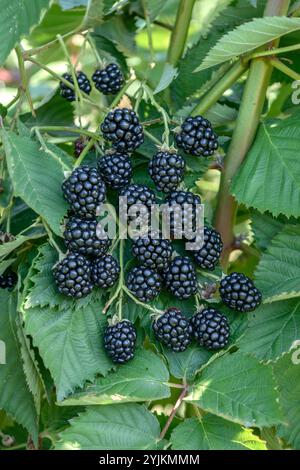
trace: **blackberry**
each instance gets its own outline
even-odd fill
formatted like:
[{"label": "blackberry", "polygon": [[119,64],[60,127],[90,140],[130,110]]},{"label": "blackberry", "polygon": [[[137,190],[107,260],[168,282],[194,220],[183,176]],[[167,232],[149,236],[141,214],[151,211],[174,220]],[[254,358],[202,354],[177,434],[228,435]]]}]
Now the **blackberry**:
[{"label": "blackberry", "polygon": [[157,190],[167,193],[175,189],[180,183],[183,180],[185,163],[184,159],[179,155],[177,153],[164,151],[160,151],[153,157],[149,164],[148,170],[150,176],[154,182]]},{"label": "blackberry", "polygon": [[114,95],[118,93],[122,87],[124,81],[122,73],[118,65],[113,63],[108,65],[103,69],[97,69],[94,73],[92,77],[93,82],[95,83],[95,87],[101,92],[105,95],[113,94]]},{"label": "blackberry", "polygon": [[144,185],[140,184],[131,184],[121,190],[120,196],[127,198],[128,220],[131,221],[135,219],[135,215],[141,217],[141,219],[148,219],[151,209],[152,205],[156,203],[156,198],[154,193],[151,189]]},{"label": "blackberry", "polygon": [[104,333],[104,347],[109,357],[111,357],[112,361],[116,363],[121,364],[125,363],[134,358],[136,340],[137,336],[135,327],[129,320],[123,320],[112,326],[107,327]]},{"label": "blackberry", "polygon": [[98,161],[98,171],[107,185],[108,186],[113,189],[117,189],[118,190],[123,188],[129,184],[132,177],[132,173],[133,171],[131,161],[129,157],[126,153],[121,153],[117,152],[113,154],[107,154]]},{"label": "blackberry", "polygon": [[206,119],[201,116],[195,117],[188,117],[181,126],[180,132],[175,135],[175,140],[178,147],[182,149],[188,154],[198,156],[208,157],[214,154],[214,153],[218,148],[218,135],[213,131],[211,123]]},{"label": "blackberry", "polygon": [[91,280],[91,271],[90,262],[85,257],[78,253],[69,253],[66,257],[55,266],[53,274],[55,282],[60,293],[77,299],[87,296],[92,290],[93,286]]},{"label": "blackberry", "polygon": [[0,276],[0,288],[3,289],[8,289],[10,290],[14,288],[17,282],[18,278],[17,274],[14,272],[9,268],[1,275]]},{"label": "blackberry", "polygon": [[184,191],[172,191],[167,197],[164,202],[165,205],[163,210],[165,223],[169,230],[171,238],[179,239],[184,238],[191,240],[194,238],[197,225],[200,221],[197,220],[201,210],[201,198],[193,193]]},{"label": "blackberry", "polygon": [[221,280],[220,287],[220,293],[222,301],[230,308],[237,311],[242,312],[249,312],[255,310],[260,304],[262,300],[262,295],[258,289],[255,286],[252,280],[243,274],[241,273],[234,272]]},{"label": "blackberry", "polygon": [[118,278],[120,273],[120,267],[118,261],[110,255],[105,255],[95,260],[92,264],[91,271],[91,277],[93,284],[101,288],[105,289],[113,286]]},{"label": "blackberry", "polygon": [[111,242],[103,228],[97,221],[96,219],[89,219],[85,220],[76,216],[73,216],[67,221],[64,233],[64,237],[67,248],[71,251],[74,251],[84,255],[99,256],[107,252]]},{"label": "blackberry", "polygon": [[144,265],[159,271],[167,268],[171,260],[172,252],[172,246],[170,241],[162,238],[160,236],[158,233],[153,233],[155,234],[145,235],[134,240],[132,247],[132,252],[133,256],[137,258],[140,263]]},{"label": "blackberry", "polygon": [[203,347],[209,350],[216,350],[224,348],[228,344],[230,332],[230,328],[227,317],[226,317],[218,311],[212,308],[207,308],[198,313],[191,318],[190,322],[193,331],[193,335],[198,343]]},{"label": "blackberry", "polygon": [[120,151],[127,151],[132,152],[142,144],[144,140],[144,136],[143,129],[136,114],[133,110],[125,108],[116,108],[115,110],[108,113],[101,125],[101,129],[104,139],[113,143],[113,147]]},{"label": "blackberry", "polygon": [[157,272],[152,269],[145,266],[141,266],[139,267],[135,267],[130,271],[128,275],[126,284],[128,289],[131,291],[134,296],[143,302],[147,302],[151,301],[158,296],[161,290],[162,284],[161,276]]},{"label": "blackberry", "polygon": [[196,294],[197,290],[197,283],[196,272],[192,263],[189,257],[176,256],[171,262],[168,268],[164,271],[163,275],[166,286],[169,291],[177,298],[181,300],[185,300]]},{"label": "blackberry", "polygon": [[[83,72],[79,71],[76,73],[77,81],[80,90],[84,92],[89,95],[91,91],[91,86],[90,82],[87,77]],[[68,87],[65,83],[61,82],[60,83],[60,92],[61,96],[69,101],[75,101],[76,99],[76,95],[75,91]],[[69,82],[74,85],[74,83],[72,75],[67,73],[64,73],[62,77]]]},{"label": "blackberry", "polygon": [[[74,155],[77,159],[81,154],[83,150],[84,150],[90,139],[86,139],[82,137],[79,137],[74,143]],[[95,148],[94,146],[90,148],[90,151],[95,150]]]},{"label": "blackberry", "polygon": [[222,252],[223,246],[222,240],[220,235],[217,231],[210,227],[206,226],[205,225],[203,233],[203,239],[198,242],[204,245],[198,250],[192,252],[196,263],[200,268],[204,269],[213,270],[218,263]]},{"label": "blackberry", "polygon": [[155,336],[157,340],[164,344],[168,348],[175,352],[181,352],[185,351],[190,344],[191,340],[192,329],[188,320],[184,316],[180,310],[176,308],[169,308],[166,312],[155,320],[152,326]]},{"label": "blackberry", "polygon": [[72,211],[81,216],[87,218],[94,218],[97,209],[105,199],[106,193],[106,189],[105,184],[98,173],[96,168],[92,168],[87,166],[83,166],[75,169],[67,180],[64,181],[62,185],[62,189],[64,197],[71,207]]}]

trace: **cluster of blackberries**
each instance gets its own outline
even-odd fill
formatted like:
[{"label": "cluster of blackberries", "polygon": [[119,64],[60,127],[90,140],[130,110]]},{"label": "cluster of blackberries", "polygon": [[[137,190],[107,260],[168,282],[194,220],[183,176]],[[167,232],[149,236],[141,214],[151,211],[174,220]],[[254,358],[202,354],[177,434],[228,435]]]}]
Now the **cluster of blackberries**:
[{"label": "cluster of blackberries", "polygon": [[75,169],[62,185],[63,196],[70,205],[70,215],[65,225],[64,239],[68,252],[64,259],[57,264],[54,269],[54,278],[59,291],[63,294],[78,299],[84,297],[90,293],[94,286],[106,289],[112,287],[118,279],[120,269],[118,261],[109,254],[107,254],[111,241],[103,228],[96,218],[96,210],[104,202],[106,195],[106,185],[97,169],[89,166],[83,166]]},{"label": "cluster of blackberries", "polygon": [[[122,73],[117,64],[110,64],[103,69],[98,69],[93,73],[92,79],[95,85],[96,89],[106,95],[110,94],[114,95],[118,93],[122,87],[124,81]],[[65,82],[66,81],[73,85],[74,85],[74,80],[72,75],[68,73],[63,74],[64,82],[60,81],[60,90],[61,96],[69,101],[76,101],[76,94],[75,89],[70,88]],[[76,79],[79,89],[88,95],[90,94],[92,89],[90,81],[86,75],[81,70],[76,73]]]}]

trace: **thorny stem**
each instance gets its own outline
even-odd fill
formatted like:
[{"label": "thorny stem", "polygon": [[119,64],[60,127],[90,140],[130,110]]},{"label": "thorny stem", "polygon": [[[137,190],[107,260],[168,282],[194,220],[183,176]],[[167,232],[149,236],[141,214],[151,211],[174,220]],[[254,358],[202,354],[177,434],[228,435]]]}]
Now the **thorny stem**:
[{"label": "thorny stem", "polygon": [[[217,208],[215,216],[215,223],[217,230],[221,233],[224,245],[222,261],[225,270],[227,267],[234,240],[234,235],[233,231],[237,209],[237,203],[231,194],[230,189],[231,183],[234,176],[246,157],[255,137],[264,103],[268,86],[272,71],[272,66],[270,62],[259,58],[252,61],[240,108],[238,119],[236,125],[226,158],[219,191]],[[290,0],[268,0],[264,16],[277,16],[286,14],[289,6]],[[277,40],[273,45],[278,45]]]},{"label": "thorny stem", "polygon": [[36,117],[30,92],[29,90],[28,81],[22,50],[20,45],[17,45],[15,49],[18,61],[19,68],[21,79],[21,86],[23,91],[26,95],[29,106],[33,117]]},{"label": "thorny stem", "polygon": [[173,407],[170,415],[162,431],[161,432],[160,437],[161,441],[165,436],[177,412],[183,401],[183,400],[187,394],[188,390],[188,386],[189,385],[185,384],[181,393],[178,399]]}]

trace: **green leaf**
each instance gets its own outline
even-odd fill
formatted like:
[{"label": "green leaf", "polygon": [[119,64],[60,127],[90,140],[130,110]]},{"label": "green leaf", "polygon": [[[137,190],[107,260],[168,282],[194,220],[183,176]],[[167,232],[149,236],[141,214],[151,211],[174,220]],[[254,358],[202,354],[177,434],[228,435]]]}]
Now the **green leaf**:
[{"label": "green leaf", "polygon": [[257,18],[250,22],[242,25],[238,27],[234,30],[224,35],[210,51],[205,58],[200,66],[195,70],[198,72],[233,59],[240,55],[248,53],[287,34],[300,29],[300,19],[296,18],[278,17],[267,17],[263,18]]},{"label": "green leaf", "polygon": [[170,64],[166,63],[163,69],[162,74],[159,81],[153,93],[154,95],[159,93],[166,89],[172,82],[176,77],[178,74],[177,69]]},{"label": "green leaf", "polygon": [[85,17],[83,21],[83,27],[92,27],[101,24],[103,20],[104,2],[104,0],[88,0],[88,3]]},{"label": "green leaf", "polygon": [[277,401],[277,395],[271,367],[261,364],[253,357],[239,353],[226,354],[212,362],[203,370],[200,378],[192,388],[190,393],[185,400],[190,403],[194,404],[207,411],[221,417],[248,427],[268,427],[281,423],[281,416]]},{"label": "green leaf", "polygon": [[203,418],[193,418],[187,419],[175,428],[171,436],[172,450],[266,450],[266,446],[264,442],[249,429],[244,428],[239,425],[207,413]]},{"label": "green leaf", "polygon": [[105,37],[98,32],[91,34],[94,40],[97,48],[100,52],[111,60],[118,63],[124,72],[127,72],[128,69],[125,56],[117,47],[113,41]]},{"label": "green leaf", "polygon": [[10,176],[14,185],[15,195],[21,197],[26,203],[31,208],[45,219],[56,234],[60,234],[60,224],[68,206],[63,199],[61,189],[61,185],[64,179],[64,175],[63,171],[67,168],[65,164],[60,158],[41,150],[37,142],[25,137],[21,137],[12,132],[6,132],[2,129],[1,133],[5,149]]},{"label": "green leaf", "polygon": [[120,366],[115,372],[111,372],[104,378],[99,378],[93,383],[86,386],[84,390],[70,396],[60,404],[64,405],[99,405],[119,403],[146,401],[152,401],[170,397],[170,391],[167,383],[169,379],[169,373],[163,361],[157,355],[150,351],[146,350],[138,350],[134,359],[127,364]]},{"label": "green leaf", "polygon": [[294,226],[289,225],[285,227],[279,234],[274,237],[266,252],[263,255],[258,266],[255,274],[257,287],[262,291],[264,302],[272,302],[276,300],[282,300],[300,296],[300,225]]},{"label": "green leaf", "polygon": [[[5,352],[5,358],[1,356],[0,365],[0,381],[1,385],[0,394],[0,409],[2,409],[21,425],[26,428],[36,443],[38,435],[37,415],[33,398],[26,382],[26,378],[22,366],[22,357],[18,340],[17,327],[16,321],[17,317],[16,304],[16,297],[9,293],[2,291],[0,294],[1,310],[0,321],[0,344],[1,352]],[[5,364],[1,361],[6,359]]]},{"label": "green leaf", "polygon": [[279,400],[280,405],[283,411],[284,423],[278,427],[278,435],[283,438],[297,450],[300,450],[300,404],[299,400],[300,392],[300,384],[299,377],[300,375],[299,346],[298,351],[284,356],[283,358],[274,365],[274,372],[275,378],[278,384]]},{"label": "green leaf", "polygon": [[43,12],[49,7],[49,0],[0,0],[0,9],[1,13],[0,20],[0,65],[4,62],[10,52],[20,40],[23,37],[29,34],[33,26],[37,24],[40,20]]},{"label": "green leaf", "polygon": [[[300,217],[300,169],[298,163],[298,144],[300,136],[300,129],[299,118],[290,118],[275,124],[267,125],[263,123],[261,126],[253,146],[249,152],[246,160],[234,178],[232,186],[232,193],[239,202],[244,204],[248,207],[253,207],[257,209],[261,212],[269,211],[275,216],[281,215]],[[279,186],[280,184],[280,197],[278,197]]]},{"label": "green leaf", "polygon": [[105,375],[112,365],[101,346],[104,327],[107,323],[105,317],[101,313],[103,307],[98,300],[80,308],[64,310],[52,308],[42,308],[38,307],[25,310],[24,316],[26,333],[32,336],[33,344],[37,347],[44,362],[53,377],[57,390],[58,401],[64,399],[68,393],[73,392],[75,388],[83,385],[85,381],[92,380],[97,373]]},{"label": "green leaf", "polygon": [[4,260],[0,263],[0,275],[1,275],[5,272],[8,267],[10,267],[15,260],[15,258],[12,258]]},{"label": "green leaf", "polygon": [[212,355],[212,353],[206,350],[205,350],[194,344],[185,351],[180,353],[175,353],[168,350],[164,348],[164,354],[169,362],[170,371],[173,376],[177,378],[181,378],[185,380],[189,383],[191,383],[199,369],[207,362]]},{"label": "green leaf", "polygon": [[11,253],[22,245],[28,241],[40,238],[43,236],[43,233],[31,233],[33,234],[27,236],[21,235],[17,236],[15,240],[6,243],[2,245],[0,245],[0,257],[6,256]]},{"label": "green leaf", "polygon": [[237,110],[226,105],[218,103],[217,103],[207,112],[206,112],[204,116],[211,122],[214,127],[222,126],[226,125],[226,124],[236,120],[238,114]]},{"label": "green leaf", "polygon": [[260,360],[265,361],[275,361],[285,353],[289,352],[293,345],[294,341],[300,338],[300,299],[277,302],[271,304],[263,305],[255,312],[251,316],[248,327],[244,335],[239,342],[240,351],[252,354]]},{"label": "green leaf", "polygon": [[77,418],[72,419],[70,423],[70,427],[61,433],[61,441],[56,445],[56,450],[121,450],[156,449],[159,438],[160,428],[157,418],[147,410],[145,406],[134,404],[121,404],[99,407],[91,407]]},{"label": "green leaf", "polygon": [[271,241],[284,227],[288,223],[288,219],[283,216],[276,218],[272,217],[272,215],[267,213],[261,214],[255,210],[251,216],[252,219],[251,228],[254,234],[256,244],[260,249],[265,250],[269,245]]},{"label": "green leaf", "polygon": [[[166,0],[150,0],[152,1],[147,1],[146,7],[149,15],[150,21],[154,21],[154,20],[161,12],[163,8],[166,4]],[[141,0],[130,1],[131,5],[130,4],[131,10],[132,10],[144,16],[144,9]]]}]

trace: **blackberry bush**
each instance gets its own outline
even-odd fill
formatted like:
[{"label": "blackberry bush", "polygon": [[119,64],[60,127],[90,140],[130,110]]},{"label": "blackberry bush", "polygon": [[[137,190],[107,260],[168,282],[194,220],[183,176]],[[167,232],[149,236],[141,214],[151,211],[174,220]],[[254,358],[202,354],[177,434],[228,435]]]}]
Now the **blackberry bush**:
[{"label": "blackberry bush", "polygon": [[150,176],[154,182],[157,189],[165,193],[168,193],[176,189],[183,179],[184,175],[184,171],[185,163],[184,159],[179,155],[173,152],[160,151],[150,160],[149,167],[149,172]]},{"label": "blackberry bush", "polygon": [[167,288],[175,297],[181,300],[185,300],[196,294],[197,290],[197,281],[196,272],[194,267],[189,257],[176,256],[171,262],[167,269],[163,273],[164,280]]},{"label": "blackberry bush", "polygon": [[121,153],[117,152],[112,154],[107,154],[98,161],[98,171],[101,176],[105,182],[107,186],[113,189],[119,190],[129,185],[132,177],[133,172],[132,165],[131,161],[129,157],[126,153]]},{"label": "blackberry bush", "polygon": [[191,318],[191,324],[193,335],[197,342],[203,347],[209,350],[218,350],[224,348],[228,344],[230,332],[230,328],[229,323],[226,317],[218,311],[213,308],[206,308],[199,312]]},{"label": "blackberry bush", "polygon": [[208,157],[213,155],[218,148],[218,137],[214,131],[213,131],[211,123],[206,119],[201,116],[195,117],[188,117],[181,126],[180,132],[175,134],[175,139],[178,147],[184,150],[188,154],[196,156]]},{"label": "blackberry bush", "polygon": [[191,338],[192,330],[188,320],[184,316],[180,310],[176,308],[169,308],[166,312],[154,321],[152,326],[156,339],[174,352],[181,352],[185,351],[191,342]]},{"label": "blackberry bush", "polygon": [[98,69],[93,73],[92,79],[97,89],[104,94],[107,95],[111,94],[114,95],[118,93],[122,87],[124,81],[122,73],[118,65],[116,64],[112,63],[108,65],[103,69]]},{"label": "blackberry bush", "polygon": [[101,131],[105,140],[112,143],[113,147],[120,151],[134,152],[144,141],[144,136],[143,129],[136,114],[133,110],[125,108],[118,108],[113,111],[109,112],[101,125]]},{"label": "blackberry bush", "polygon": [[65,244],[70,251],[74,251],[84,255],[99,256],[107,252],[111,243],[111,241],[101,225],[98,223],[96,219],[87,219],[87,220],[74,216],[67,221],[64,236]]},{"label": "blackberry bush", "polygon": [[256,288],[252,280],[243,274],[235,272],[227,276],[222,279],[220,285],[220,293],[222,301],[229,307],[234,310],[241,312],[249,312],[255,310],[261,303],[262,299],[262,295],[260,291]]},{"label": "blackberry bush", "polygon": [[[91,91],[91,85],[89,80],[83,72],[79,71],[76,74],[77,82],[80,90],[89,95]],[[62,97],[69,101],[75,101],[76,99],[76,95],[75,90],[73,90],[64,83],[60,81],[60,93]],[[64,73],[62,77],[73,85],[74,85],[74,81],[72,75],[68,73]]]}]

